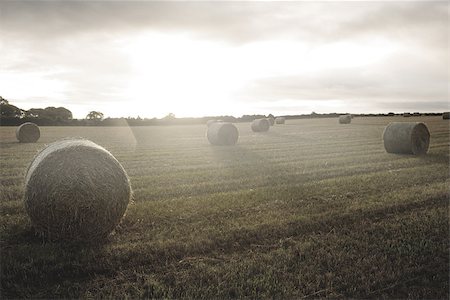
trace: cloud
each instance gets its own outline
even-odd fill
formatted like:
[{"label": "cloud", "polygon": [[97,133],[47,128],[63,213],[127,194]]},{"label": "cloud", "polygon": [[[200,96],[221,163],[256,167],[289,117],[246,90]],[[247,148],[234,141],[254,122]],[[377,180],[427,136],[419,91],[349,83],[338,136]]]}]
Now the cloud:
[{"label": "cloud", "polygon": [[239,94],[247,101],[277,101],[281,99],[289,99],[291,103],[314,100],[321,101],[331,101],[342,100],[350,108],[357,102],[365,103],[369,106],[381,109],[410,110],[414,107],[418,110],[424,110],[429,111],[435,109],[443,110],[448,108],[448,72],[440,60],[432,59],[425,55],[421,56],[416,53],[401,52],[389,57],[383,61],[374,65],[350,68],[343,68],[329,69],[325,71],[308,73],[300,75],[271,77],[253,81],[244,87]]},{"label": "cloud", "polygon": [[[92,32],[112,33],[142,29],[186,31],[202,38],[227,40],[238,43],[242,43],[265,39],[282,38],[307,38],[311,40],[324,41],[332,39],[345,39],[368,34],[381,33],[394,38],[399,35],[419,38],[428,37],[438,42],[446,30],[448,19],[448,4],[441,2],[325,2],[319,3],[307,2],[141,2],[113,1],[115,2],[55,1],[44,2],[38,1],[14,1],[0,3],[0,14],[3,33],[26,35],[44,39],[65,37]],[[427,30],[430,26],[437,29],[434,33]]]},{"label": "cloud", "polygon": [[[43,87],[29,90],[34,95],[26,97],[12,88],[2,87],[3,97],[25,102],[60,103],[70,105],[99,105],[98,110],[123,101],[124,93],[130,87],[129,80],[136,77],[135,70],[123,48],[133,36],[148,32],[164,35],[184,34],[192,41],[212,41],[224,46],[222,53],[236,53],[236,57],[248,57],[247,62],[231,62],[216,74],[209,74],[210,79],[226,72],[231,78],[235,69],[236,75],[260,73],[235,94],[236,99],[253,107],[260,101],[281,111],[283,105],[301,106],[300,101],[320,101],[345,106],[359,105],[381,110],[393,107],[403,110],[411,106],[426,109],[446,109],[445,103],[448,99],[448,2],[385,2],[381,1],[357,2],[352,1],[326,2],[212,2],[80,1],[2,1],[0,5],[0,46],[2,50],[0,77],[18,81],[13,87],[25,86],[26,78],[40,77],[36,84],[51,88],[50,82],[57,82],[57,90],[48,92],[59,96],[46,100]],[[186,49],[178,48],[158,52],[162,60],[173,61],[173,56],[189,59]],[[337,45],[347,45],[349,50],[336,53],[320,49],[340,49]],[[297,58],[294,49],[276,49],[300,44]],[[392,46],[392,51],[386,51],[383,45]],[[355,49],[373,52],[359,54]],[[253,58],[248,55],[249,48],[254,52]],[[177,65],[173,65],[173,72],[177,74]],[[148,55],[155,56],[150,47]],[[311,56],[315,63],[307,63]],[[167,87],[177,84],[169,82]],[[355,63],[359,59],[365,63]]]}]

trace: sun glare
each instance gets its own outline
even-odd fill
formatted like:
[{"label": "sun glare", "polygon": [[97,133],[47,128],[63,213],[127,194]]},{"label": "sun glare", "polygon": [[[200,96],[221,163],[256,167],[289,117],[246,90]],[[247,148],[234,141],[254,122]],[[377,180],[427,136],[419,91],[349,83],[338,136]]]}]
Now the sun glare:
[{"label": "sun glare", "polygon": [[[146,33],[127,40],[123,50],[132,67],[134,75],[129,78],[123,97],[142,108],[142,115],[162,117],[171,112],[180,117],[187,116],[197,117],[201,116],[245,113],[245,109],[249,105],[243,103],[243,92],[251,83],[260,79],[318,73],[328,70],[359,67],[379,62],[395,49],[383,40],[357,43],[343,42],[313,46],[291,41],[275,40],[262,41],[236,46],[212,40],[207,41],[197,40],[185,34],[176,34]],[[272,99],[280,101],[293,99]],[[252,110],[259,110],[256,106]]]},{"label": "sun glare", "polygon": [[196,42],[183,35],[173,36],[166,36],[158,34],[149,34],[138,38],[129,44],[126,49],[134,70],[134,77],[130,78],[125,94],[134,102],[146,107],[147,113],[152,115],[163,116],[171,112],[179,116],[202,116],[206,114],[220,114],[225,108],[225,104],[233,91],[241,82],[233,69],[227,49],[221,45],[210,42]]}]

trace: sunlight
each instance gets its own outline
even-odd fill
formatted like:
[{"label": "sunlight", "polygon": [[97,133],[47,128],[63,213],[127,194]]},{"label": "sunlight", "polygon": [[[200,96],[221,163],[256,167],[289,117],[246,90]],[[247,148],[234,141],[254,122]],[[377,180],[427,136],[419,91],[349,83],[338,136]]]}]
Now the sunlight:
[{"label": "sunlight", "polygon": [[[272,40],[249,43],[237,46],[212,40],[208,41],[196,40],[186,34],[165,34],[148,32],[126,40],[123,50],[132,67],[134,75],[128,79],[127,87],[123,92],[123,96],[138,107],[142,107],[142,114],[162,117],[172,112],[179,117],[196,117],[208,115],[217,115],[243,113],[250,106],[242,100],[242,91],[258,79],[319,73],[330,70],[360,67],[380,62],[395,50],[393,46],[382,40],[355,42],[339,42],[312,46],[296,41]],[[294,99],[298,105],[304,99]],[[304,101],[314,101],[309,98]]]},{"label": "sunlight", "polygon": [[136,75],[128,81],[128,88],[124,93],[134,102],[144,106],[148,113],[160,117],[172,112],[179,116],[200,116],[210,113],[220,114],[233,91],[238,88],[242,81],[236,74],[227,48],[213,42],[195,42],[182,35],[165,36],[160,34],[148,34],[134,40],[126,48]]},{"label": "sunlight", "polygon": [[0,81],[2,84],[2,91],[3,95],[15,95],[16,98],[30,98],[35,99],[30,101],[30,105],[26,102],[24,106],[29,106],[30,109],[33,105],[39,104],[34,100],[39,99],[46,99],[50,98],[57,99],[66,99],[65,92],[67,89],[67,84],[65,81],[55,78],[59,71],[53,71],[51,72],[31,72],[26,74],[17,72],[0,72]]}]

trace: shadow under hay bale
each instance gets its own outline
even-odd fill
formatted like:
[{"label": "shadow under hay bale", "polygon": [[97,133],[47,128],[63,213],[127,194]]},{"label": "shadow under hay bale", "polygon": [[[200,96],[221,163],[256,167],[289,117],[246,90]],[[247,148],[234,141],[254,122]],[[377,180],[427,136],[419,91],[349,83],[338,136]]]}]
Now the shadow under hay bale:
[{"label": "shadow under hay bale", "polygon": [[67,139],[52,143],[41,151],[34,159],[28,169],[25,179],[25,194],[24,198],[25,208],[37,233],[49,240],[82,241],[95,241],[104,240],[119,223],[125,212],[131,197],[131,189],[128,177],[122,166],[111,153],[102,147],[88,140],[78,139]]},{"label": "shadow under hay bale", "polygon": [[239,133],[237,128],[234,124],[230,123],[222,122],[216,122],[211,124],[208,128],[207,133],[207,138],[212,145],[224,146],[227,145],[234,145],[238,142]]},{"label": "shadow under hay bale", "polygon": [[343,115],[339,117],[339,124],[349,124],[351,123],[351,119],[352,119],[351,115]]},{"label": "shadow under hay bale", "polygon": [[19,126],[16,130],[16,137],[19,142],[24,143],[34,143],[38,141],[40,137],[40,130],[38,126],[34,123],[30,122],[26,122]]},{"label": "shadow under hay bale", "polygon": [[442,118],[446,120],[450,119],[450,112],[445,112],[442,114]]},{"label": "shadow under hay bale", "polygon": [[285,124],[285,118],[283,117],[278,117],[275,119],[275,123],[278,124]]},{"label": "shadow under hay bale", "polygon": [[270,123],[268,119],[257,119],[253,121],[251,125],[251,128],[253,132],[264,132],[268,131],[270,127]]},{"label": "shadow under hay bale", "polygon": [[384,147],[388,153],[410,154],[419,155],[424,154],[428,151],[430,139],[430,134],[427,127],[424,123],[414,122],[392,122],[384,129],[383,136]]}]

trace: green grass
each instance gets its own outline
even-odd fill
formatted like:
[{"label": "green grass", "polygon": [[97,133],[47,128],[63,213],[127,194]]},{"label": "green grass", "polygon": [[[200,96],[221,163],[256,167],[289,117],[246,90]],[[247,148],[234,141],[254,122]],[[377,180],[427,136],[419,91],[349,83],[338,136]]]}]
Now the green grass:
[{"label": "green grass", "polygon": [[[431,133],[431,143],[428,155],[419,157],[385,153],[381,139],[383,128],[391,121],[406,121],[401,117],[355,118],[350,125],[337,125],[337,119],[296,120],[272,127],[268,133],[252,134],[249,123],[237,124],[241,136],[236,147],[211,147],[205,137],[205,126],[185,126],[120,128],[86,127],[41,127],[41,140],[36,144],[20,144],[15,141],[13,127],[0,127],[0,182],[1,296],[5,298],[74,298],[78,297],[151,298],[320,298],[324,297],[449,299],[449,123],[438,117],[411,117],[407,121],[425,121]],[[24,174],[34,155],[48,143],[68,136],[88,138],[110,150],[128,171],[134,191],[134,198],[123,221],[105,244],[89,245],[50,243],[35,237],[22,202]]]}]

